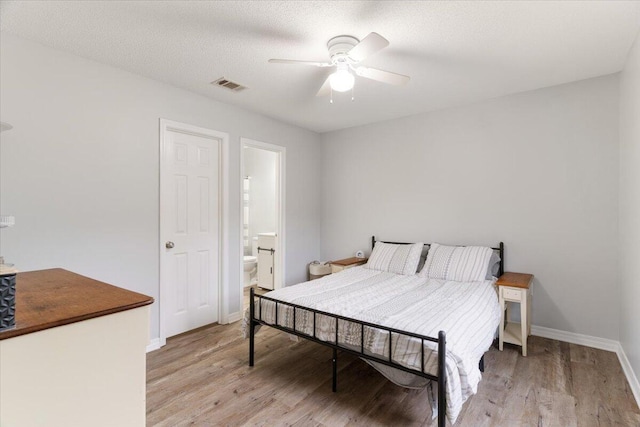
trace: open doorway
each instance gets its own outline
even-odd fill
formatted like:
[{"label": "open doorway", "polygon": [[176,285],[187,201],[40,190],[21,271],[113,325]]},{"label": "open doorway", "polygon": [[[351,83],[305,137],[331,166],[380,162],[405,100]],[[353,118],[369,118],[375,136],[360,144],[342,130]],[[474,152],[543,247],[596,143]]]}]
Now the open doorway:
[{"label": "open doorway", "polygon": [[281,288],[284,284],[284,259],[285,247],[284,224],[284,171],[285,151],[284,147],[253,140],[242,138],[241,171],[241,197],[242,211],[241,240],[242,278],[241,283],[243,296],[251,285],[263,291]]}]

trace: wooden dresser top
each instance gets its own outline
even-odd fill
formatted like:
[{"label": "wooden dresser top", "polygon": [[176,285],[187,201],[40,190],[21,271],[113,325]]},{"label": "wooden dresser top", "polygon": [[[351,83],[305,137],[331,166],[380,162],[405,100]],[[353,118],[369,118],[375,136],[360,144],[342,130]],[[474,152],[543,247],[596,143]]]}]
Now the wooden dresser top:
[{"label": "wooden dresser top", "polygon": [[16,277],[16,296],[15,327],[0,331],[0,340],[6,339],[64,325],[148,305],[153,303],[153,298],[148,296],[113,286],[63,269],[49,269],[37,271],[18,273]]}]

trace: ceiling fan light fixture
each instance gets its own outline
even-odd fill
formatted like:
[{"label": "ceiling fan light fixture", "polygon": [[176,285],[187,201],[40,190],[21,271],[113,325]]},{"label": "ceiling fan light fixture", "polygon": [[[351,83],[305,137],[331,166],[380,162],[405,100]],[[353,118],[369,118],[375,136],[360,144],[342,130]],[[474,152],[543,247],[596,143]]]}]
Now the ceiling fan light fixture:
[{"label": "ceiling fan light fixture", "polygon": [[352,73],[348,69],[346,66],[342,67],[338,66],[338,70],[334,73],[330,75],[330,85],[332,90],[339,92],[345,92],[352,89],[354,85],[355,79]]},{"label": "ceiling fan light fixture", "polygon": [[316,96],[330,95],[334,92],[345,92],[353,90],[356,76],[391,85],[402,85],[409,82],[409,76],[360,65],[361,62],[389,45],[389,41],[377,33],[373,32],[361,40],[349,35],[341,35],[331,38],[327,44],[329,56],[329,62],[322,62],[302,60],[280,59],[269,59],[269,63],[289,64],[331,68],[335,67],[336,71],[326,77]]}]

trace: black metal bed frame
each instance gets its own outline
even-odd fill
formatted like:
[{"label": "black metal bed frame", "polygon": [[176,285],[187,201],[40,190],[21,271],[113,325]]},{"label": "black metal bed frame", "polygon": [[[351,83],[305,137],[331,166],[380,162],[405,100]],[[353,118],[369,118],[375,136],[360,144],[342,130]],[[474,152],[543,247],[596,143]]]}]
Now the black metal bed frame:
[{"label": "black metal bed frame", "polygon": [[[265,325],[309,340],[333,349],[332,364],[332,391],[337,392],[337,360],[338,350],[351,354],[438,382],[437,394],[438,398],[438,427],[446,427],[446,331],[439,331],[438,338],[412,333],[371,323],[302,306],[277,300],[269,297],[255,294],[253,286],[250,290],[249,353],[249,366],[254,366],[255,340],[255,328],[259,325]],[[409,368],[393,361],[392,354],[392,338],[393,334],[405,336],[421,340],[421,360],[420,369]],[[389,333],[389,353],[387,358],[365,353],[364,348],[364,327],[377,329]],[[360,333],[361,341],[359,350],[341,345],[338,338],[340,320],[360,325]],[[316,319],[318,315],[330,317],[335,320],[334,342],[322,340],[316,337]],[[430,374],[424,371],[425,341],[437,343],[438,359],[437,375]],[[296,310],[302,310],[313,314],[313,330],[311,335],[296,329]],[[278,306],[292,307],[293,311],[293,328],[278,324]],[[274,303],[275,318],[273,324],[262,320],[262,300],[270,301]],[[500,242],[499,247],[491,249],[498,251],[500,256],[499,276],[504,273],[504,244]],[[484,355],[479,362],[480,370],[484,372]],[[258,303],[258,318],[255,317],[256,299]],[[384,243],[405,244],[410,243],[379,241]],[[372,249],[376,244],[375,236],[372,236]]]}]

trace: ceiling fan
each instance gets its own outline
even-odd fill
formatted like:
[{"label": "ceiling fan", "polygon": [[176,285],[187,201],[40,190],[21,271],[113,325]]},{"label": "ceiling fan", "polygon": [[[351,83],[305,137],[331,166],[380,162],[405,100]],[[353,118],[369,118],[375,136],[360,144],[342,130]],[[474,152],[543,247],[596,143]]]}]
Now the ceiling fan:
[{"label": "ceiling fan", "polygon": [[360,63],[373,54],[381,50],[389,45],[389,41],[373,31],[360,41],[355,37],[347,35],[336,36],[330,39],[327,44],[330,60],[329,62],[321,62],[281,59],[270,59],[268,63],[276,63],[306,65],[320,67],[335,67],[336,71],[329,75],[315,96],[323,96],[328,94],[332,91],[344,92],[350,90],[354,87],[355,79],[354,73],[358,76],[393,85],[403,85],[409,81],[410,77],[400,74],[360,65]]}]

